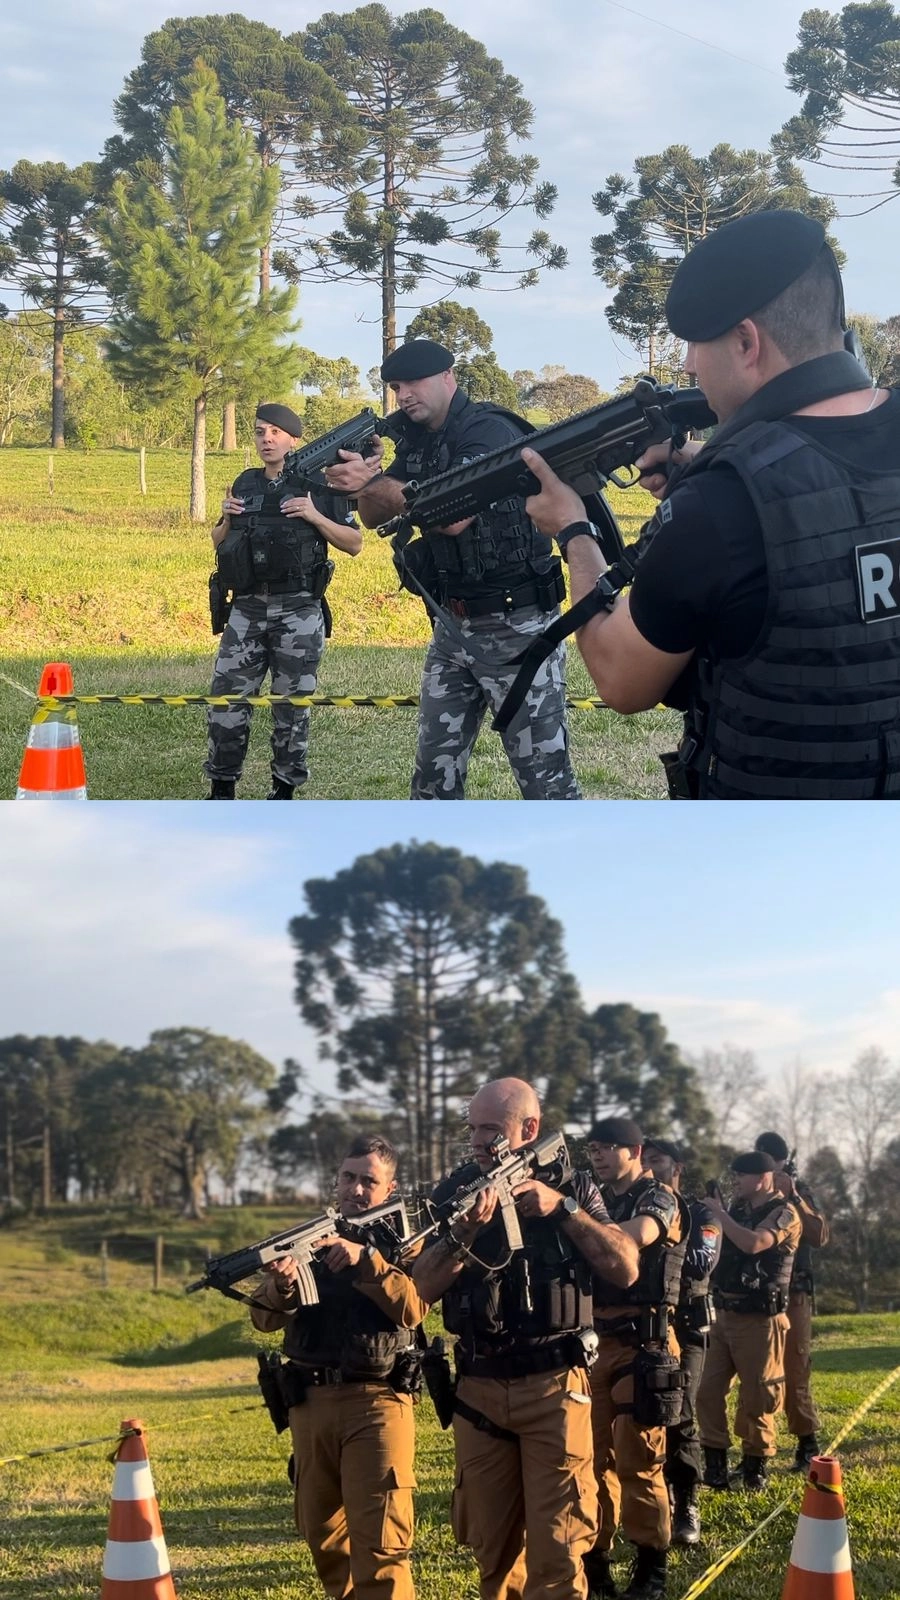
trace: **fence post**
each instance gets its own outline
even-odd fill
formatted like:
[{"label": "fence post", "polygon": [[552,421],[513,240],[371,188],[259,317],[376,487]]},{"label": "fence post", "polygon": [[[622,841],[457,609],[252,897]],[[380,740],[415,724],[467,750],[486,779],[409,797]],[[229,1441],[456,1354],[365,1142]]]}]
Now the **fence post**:
[{"label": "fence post", "polygon": [[154,1292],[161,1288],[163,1267],[164,1235],[158,1234],[155,1239],[153,1285]]},{"label": "fence post", "polygon": [[144,446],[141,445],[139,455],[139,473],[140,491],[142,496],[146,496],[147,492],[146,475],[146,451]]},{"label": "fence post", "polygon": [[100,1287],[105,1289],[108,1285],[108,1248],[106,1238],[102,1238],[100,1248]]},{"label": "fence post", "polygon": [[49,492],[52,496],[54,492],[54,459],[52,451],[48,456],[48,482]]}]

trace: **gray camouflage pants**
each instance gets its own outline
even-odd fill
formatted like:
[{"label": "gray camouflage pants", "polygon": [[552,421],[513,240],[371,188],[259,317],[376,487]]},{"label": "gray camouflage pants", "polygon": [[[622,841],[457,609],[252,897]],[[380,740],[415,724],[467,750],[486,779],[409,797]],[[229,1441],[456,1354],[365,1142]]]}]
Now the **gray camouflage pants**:
[{"label": "gray camouflage pants", "polygon": [[[459,627],[483,656],[496,657],[496,668],[487,668],[457,645],[438,620],[426,656],[421,687],[417,750],[411,793],[413,799],[463,799],[469,758],[487,708],[497,711],[518,670],[502,666],[559,614],[527,606],[509,616],[501,614],[460,620]],[[565,702],[564,647],[560,646],[542,665],[516,718],[501,737],[523,799],[576,799],[581,798],[569,755]]]},{"label": "gray camouflage pants", "polygon": [[[258,695],[267,671],[271,673],[272,694],[311,694],[315,691],[319,663],[324,647],[324,623],[320,603],[293,595],[240,595],[222,636],[211,686],[211,694]],[[209,756],[204,768],[211,779],[240,779],[248,745],[252,707],[207,708]],[[299,788],[308,778],[307,759],[310,709],[285,706],[273,708],[271,775]]]}]

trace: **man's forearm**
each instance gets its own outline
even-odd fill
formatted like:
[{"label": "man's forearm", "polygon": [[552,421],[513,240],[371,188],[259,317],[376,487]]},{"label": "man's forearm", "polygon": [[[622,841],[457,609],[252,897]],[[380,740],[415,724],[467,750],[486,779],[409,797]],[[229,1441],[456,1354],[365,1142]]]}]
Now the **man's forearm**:
[{"label": "man's forearm", "polygon": [[727,1212],[720,1218],[725,1236],[741,1250],[749,1254],[759,1253],[775,1242],[774,1235],[767,1231],[758,1231],[741,1226]]},{"label": "man's forearm", "polygon": [[360,516],[367,528],[374,528],[403,513],[406,507],[402,486],[396,478],[382,477],[358,496],[358,507]]},{"label": "man's forearm", "polygon": [[600,1223],[586,1213],[566,1218],[560,1223],[561,1229],[588,1263],[593,1273],[620,1287],[628,1287],[637,1280],[639,1269],[639,1249],[636,1241],[613,1223]]},{"label": "man's forearm", "polygon": [[464,1265],[464,1260],[456,1255],[456,1240],[453,1241],[453,1255],[449,1251],[444,1237],[423,1251],[415,1262],[412,1273],[412,1281],[421,1298],[430,1305],[439,1300],[460,1274]]}]

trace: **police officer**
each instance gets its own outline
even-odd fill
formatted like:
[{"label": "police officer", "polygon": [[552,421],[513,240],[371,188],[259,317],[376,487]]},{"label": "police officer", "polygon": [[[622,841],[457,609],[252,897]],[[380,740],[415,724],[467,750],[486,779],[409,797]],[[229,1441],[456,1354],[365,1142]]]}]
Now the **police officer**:
[{"label": "police officer", "polygon": [[610,1570],[610,1552],[620,1513],[624,1533],[637,1547],[631,1580],[624,1594],[630,1600],[651,1600],[665,1594],[667,1554],[671,1533],[669,1500],[663,1472],[666,1449],[666,1421],[676,1421],[682,1404],[678,1347],[672,1332],[673,1311],[677,1304],[689,1230],[687,1208],[675,1192],[648,1173],[643,1156],[643,1136],[637,1123],[625,1117],[607,1117],[595,1122],[588,1135],[588,1156],[610,1217],[638,1244],[640,1273],[630,1286],[615,1285],[599,1274],[594,1281],[594,1325],[600,1339],[599,1357],[591,1373],[595,1468],[599,1490],[600,1524],[597,1543],[585,1562],[592,1589],[601,1596],[617,1593]]},{"label": "police officer", "polygon": [[[271,1265],[251,1312],[253,1325],[264,1331],[285,1328],[284,1349],[295,1400],[289,1411],[295,1465],[294,1508],[298,1533],[308,1541],[317,1573],[327,1595],[343,1600],[351,1593],[359,1600],[412,1600],[414,1591],[409,1562],[413,1534],[414,1426],[408,1378],[416,1328],[428,1310],[407,1273],[373,1247],[336,1237],[323,1241],[324,1254],[312,1265],[321,1301],[312,1307],[297,1304],[297,1263],[285,1256]],[[350,1145],[337,1177],[337,1206],[348,1218],[387,1202],[395,1190],[396,1152],[380,1137],[360,1136]]]},{"label": "police officer", "polygon": [[817,1434],[819,1419],[810,1389],[812,1324],[814,1289],[812,1251],[828,1244],[829,1228],[825,1215],[818,1207],[811,1191],[790,1168],[788,1145],[776,1131],[760,1133],[754,1147],[769,1154],[775,1162],[775,1186],[798,1210],[802,1229],[801,1241],[793,1261],[788,1307],[789,1323],[785,1348],[785,1410],[789,1430],[798,1439],[792,1471],[805,1471],[820,1449]]},{"label": "police officer", "polygon": [[[672,459],[689,465],[666,486],[669,445],[653,446],[640,460],[646,483],[663,500],[648,528],[631,593],[584,623],[577,642],[604,701],[625,714],[647,709],[662,699],[686,713],[680,750],[664,757],[672,798],[891,798],[900,794],[900,743],[896,731],[896,685],[900,663],[900,393],[873,386],[860,363],[844,347],[844,309],[840,274],[820,223],[793,210],[758,212],[722,227],[699,244],[678,267],[665,305],[670,328],[687,343],[685,366],[697,378],[721,424],[709,444],[690,443]],[[526,506],[542,532],[556,537],[569,562],[573,603],[592,591],[605,566],[579,497],[527,449],[524,456],[544,487]]]},{"label": "police officer", "polygon": [[[686,1197],[690,1227],[674,1324],[684,1381],[680,1419],[666,1429],[666,1455],[665,1474],[672,1502],[672,1543],[687,1546],[695,1545],[700,1539],[699,1489],[702,1478],[702,1457],[696,1418],[696,1397],[703,1369],[713,1314],[708,1282],[721,1252],[722,1229],[704,1198]],[[644,1142],[644,1157],[654,1177],[680,1194],[684,1163],[680,1148],[671,1141],[655,1138]]]},{"label": "police officer", "polygon": [[[471,520],[426,535],[409,545],[403,558],[430,595],[453,617],[455,637],[437,616],[422,679],[412,799],[463,799],[469,758],[487,707],[498,708],[516,672],[505,664],[554,618],[566,588],[550,540],[539,534],[526,514],[522,498],[510,498]],[[380,374],[395,394],[405,425],[392,466],[373,480],[371,459],[344,453],[344,465],[328,469],[327,480],[343,492],[359,494],[360,515],[371,527],[404,512],[403,483],[436,474],[523,436],[512,414],[485,403],[473,403],[455,383],[452,352],[431,340],[413,340],[398,347],[383,363]],[[570,759],[565,704],[564,654],[560,648],[541,666],[524,705],[502,737],[521,794],[528,799],[575,799],[580,796]]]},{"label": "police officer", "polygon": [[731,1165],[735,1198],[727,1212],[718,1197],[709,1197],[709,1208],[722,1224],[724,1239],[720,1261],[712,1278],[716,1316],[697,1400],[697,1412],[706,1465],[704,1483],[717,1490],[729,1488],[727,1457],[729,1438],[725,1400],[736,1375],[740,1386],[734,1427],[743,1448],[741,1470],[744,1487],[753,1490],[764,1488],[766,1461],[776,1453],[776,1419],[784,1400],[784,1351],[788,1320],[786,1313],[792,1266],[802,1230],[797,1210],[775,1189],[773,1157],[756,1150],[736,1156]]},{"label": "police officer", "polygon": [[[268,670],[273,694],[311,695],[331,618],[323,595],[334,568],[328,557],[329,545],[354,556],[362,549],[362,536],[345,498],[327,491],[299,495],[289,487],[266,496],[267,486],[280,478],[287,453],[295,448],[302,430],[302,420],[285,404],[261,404],[256,411],[255,444],[264,466],[242,471],[223,501],[222,514],[211,535],[222,582],[236,594],[218,651],[211,694],[258,695]],[[233,799],[248,748],[251,708],[244,706],[208,707],[208,758],[205,769],[211,780],[209,799]],[[273,706],[272,787],[267,799],[289,800],[308,777],[309,707]]]},{"label": "police officer", "polygon": [[[449,1236],[424,1250],[414,1268],[414,1283],[429,1303],[442,1297],[445,1327],[458,1336],[456,1412],[453,1419],[456,1453],[456,1477],[451,1516],[457,1541],[472,1546],[479,1569],[481,1600],[586,1600],[588,1590],[581,1559],[595,1538],[597,1501],[592,1463],[590,1391],[586,1367],[594,1342],[591,1326],[591,1271],[602,1271],[619,1284],[631,1281],[638,1269],[635,1243],[611,1224],[590,1175],[578,1172],[559,1190],[532,1179],[515,1192],[525,1248],[511,1253],[496,1208],[496,1189],[487,1188]],[[531,1085],[508,1077],[486,1084],[470,1101],[468,1124],[475,1161],[453,1172],[434,1192],[440,1202],[491,1166],[491,1143],[504,1136],[513,1150],[531,1143],[539,1133],[540,1105]]]}]

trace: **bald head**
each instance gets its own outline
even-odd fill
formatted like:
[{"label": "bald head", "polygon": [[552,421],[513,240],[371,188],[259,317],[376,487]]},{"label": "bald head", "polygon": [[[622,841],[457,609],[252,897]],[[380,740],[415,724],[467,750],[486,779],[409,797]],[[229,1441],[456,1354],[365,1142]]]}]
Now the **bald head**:
[{"label": "bald head", "polygon": [[490,1165],[489,1146],[499,1137],[507,1138],[511,1149],[517,1149],[532,1142],[537,1136],[540,1123],[540,1105],[535,1089],[524,1081],[511,1076],[487,1083],[475,1094],[469,1106],[468,1127],[473,1150],[479,1163],[485,1167]]}]

